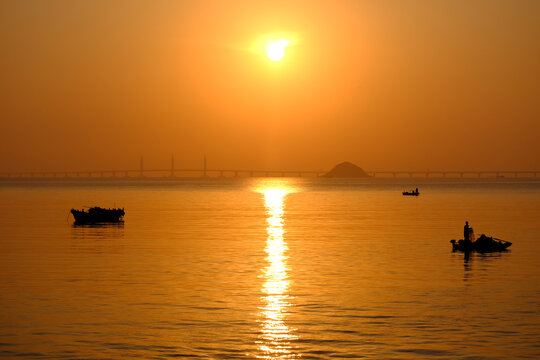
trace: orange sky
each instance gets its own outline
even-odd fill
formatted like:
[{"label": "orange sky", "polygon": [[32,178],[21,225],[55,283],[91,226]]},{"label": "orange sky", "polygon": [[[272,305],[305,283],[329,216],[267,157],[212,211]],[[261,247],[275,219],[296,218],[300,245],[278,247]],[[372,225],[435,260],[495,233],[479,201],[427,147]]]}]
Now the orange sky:
[{"label": "orange sky", "polygon": [[[0,112],[0,171],[59,170],[137,168],[141,154],[147,167],[168,167],[173,153],[178,167],[199,167],[206,152],[210,167],[269,169],[328,169],[340,161],[349,160],[368,170],[540,170],[540,1],[526,1],[296,1],[53,1],[5,0],[0,3]],[[261,39],[284,34],[293,40],[281,62],[272,63],[259,48]]]}]

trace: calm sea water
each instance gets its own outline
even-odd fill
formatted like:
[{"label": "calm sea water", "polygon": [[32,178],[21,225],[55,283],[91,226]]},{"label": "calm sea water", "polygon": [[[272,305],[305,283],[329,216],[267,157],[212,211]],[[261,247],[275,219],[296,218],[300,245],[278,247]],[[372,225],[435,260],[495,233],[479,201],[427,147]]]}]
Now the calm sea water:
[{"label": "calm sea water", "polygon": [[[88,359],[158,359],[181,358],[206,359],[340,359],[499,359],[540,358],[540,182],[520,180],[370,180],[280,179],[252,180],[210,179],[206,180],[85,182],[0,182],[0,356],[7,358]],[[452,253],[449,239],[460,238],[467,219],[477,234],[484,233],[514,242],[509,252],[471,256],[467,261],[461,253]],[[75,227],[68,209],[93,205],[126,208],[125,224],[113,226]],[[401,197],[402,190],[419,186],[420,197]]]}]

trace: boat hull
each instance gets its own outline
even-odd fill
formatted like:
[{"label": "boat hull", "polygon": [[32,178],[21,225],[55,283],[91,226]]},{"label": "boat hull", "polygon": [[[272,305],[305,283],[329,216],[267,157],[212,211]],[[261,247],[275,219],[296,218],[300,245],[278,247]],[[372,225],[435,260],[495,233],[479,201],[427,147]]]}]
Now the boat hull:
[{"label": "boat hull", "polygon": [[498,241],[490,237],[483,235],[476,241],[472,242],[466,242],[462,239],[456,242],[455,240],[451,240],[452,246],[453,251],[469,252],[474,251],[483,253],[492,252],[499,252],[506,251],[513,244],[507,241],[501,240]]}]

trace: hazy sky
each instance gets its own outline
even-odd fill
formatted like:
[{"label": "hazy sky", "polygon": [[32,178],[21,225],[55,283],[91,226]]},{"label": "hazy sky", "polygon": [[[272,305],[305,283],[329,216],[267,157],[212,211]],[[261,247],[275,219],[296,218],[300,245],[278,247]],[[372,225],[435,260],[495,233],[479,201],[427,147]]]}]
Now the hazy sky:
[{"label": "hazy sky", "polygon": [[[540,170],[540,1],[509,0],[417,1],[113,1],[62,1],[4,0],[0,2],[0,171],[137,168],[141,154],[147,167],[168,167],[173,153],[178,167],[199,167],[206,153],[209,167],[268,169],[326,169],[346,159],[368,170],[441,170]],[[267,58],[262,44],[273,37],[287,37],[291,42],[282,61],[274,63]]]}]

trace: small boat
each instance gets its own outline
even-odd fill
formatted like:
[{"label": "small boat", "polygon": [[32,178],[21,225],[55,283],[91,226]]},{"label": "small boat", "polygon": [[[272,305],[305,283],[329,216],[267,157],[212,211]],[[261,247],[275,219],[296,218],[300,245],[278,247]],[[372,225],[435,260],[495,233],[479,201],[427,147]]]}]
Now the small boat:
[{"label": "small boat", "polygon": [[451,240],[452,246],[452,251],[460,251],[464,252],[475,251],[484,253],[489,252],[497,252],[506,251],[512,244],[511,242],[496,238],[487,236],[483,234],[475,241],[466,241],[462,239],[456,242],[456,240]]},{"label": "small boat", "polygon": [[119,208],[107,209],[99,207],[93,207],[88,209],[88,211],[82,210],[71,209],[71,213],[75,219],[75,224],[88,224],[111,223],[118,223],[122,221],[125,214],[124,208]]},{"label": "small boat", "polygon": [[415,190],[407,191],[402,192],[403,195],[406,196],[417,196],[419,195],[419,191],[417,187]]}]

